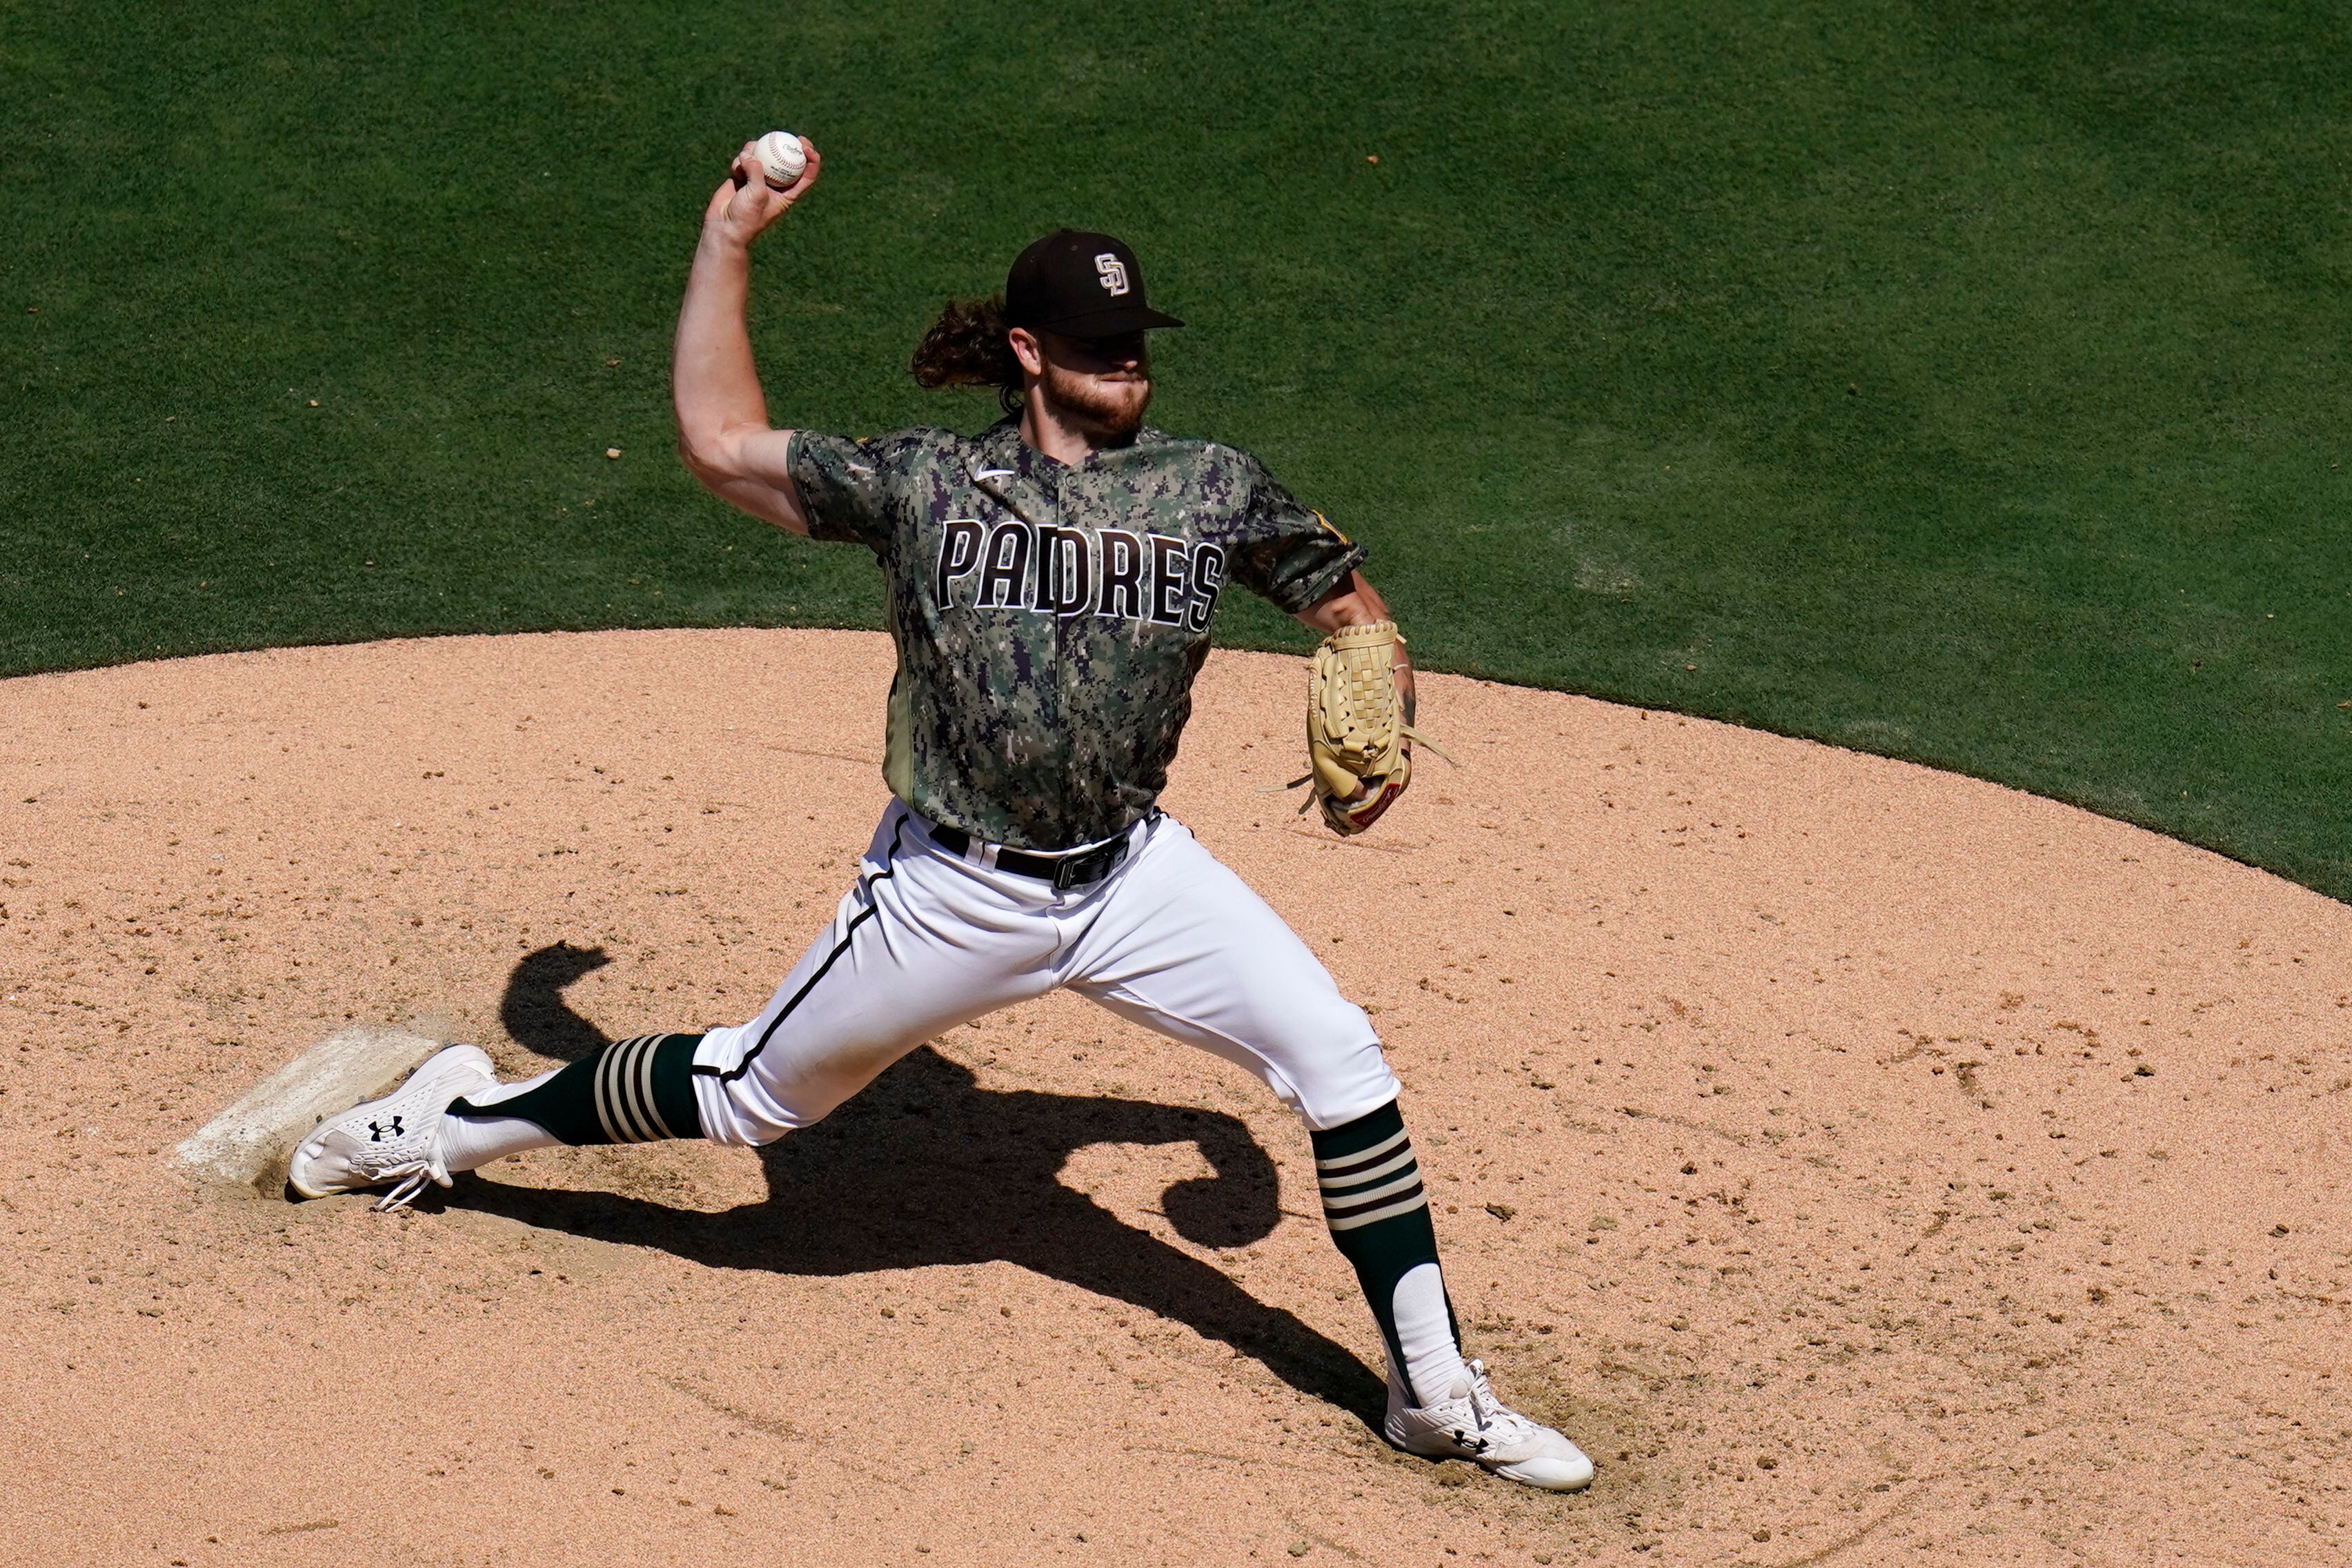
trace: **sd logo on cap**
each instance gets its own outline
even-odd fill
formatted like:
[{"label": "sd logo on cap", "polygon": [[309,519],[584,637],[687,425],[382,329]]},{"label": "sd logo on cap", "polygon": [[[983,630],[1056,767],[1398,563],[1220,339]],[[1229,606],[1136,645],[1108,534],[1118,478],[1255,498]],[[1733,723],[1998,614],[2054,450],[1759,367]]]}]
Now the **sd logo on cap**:
[{"label": "sd logo on cap", "polygon": [[1149,307],[1143,274],[1130,247],[1106,234],[1064,229],[1037,240],[1022,252],[1010,269],[1004,289],[1004,325],[1087,339],[1108,338],[1143,329],[1181,327],[1182,321]]}]

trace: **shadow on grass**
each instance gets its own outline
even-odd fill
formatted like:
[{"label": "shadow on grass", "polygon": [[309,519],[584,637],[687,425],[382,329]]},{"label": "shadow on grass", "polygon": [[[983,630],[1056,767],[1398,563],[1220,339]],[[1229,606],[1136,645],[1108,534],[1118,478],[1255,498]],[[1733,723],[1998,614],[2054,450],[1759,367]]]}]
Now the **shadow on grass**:
[{"label": "shadow on grass", "polygon": [[[483,1178],[462,1179],[454,1201],[538,1227],[666,1251],[713,1267],[822,1277],[1002,1260],[1181,1323],[1255,1359],[1295,1388],[1377,1427],[1384,1403],[1383,1382],[1350,1353],[1286,1311],[1262,1303],[1215,1268],[1124,1222],[1057,1178],[1068,1155],[1089,1145],[1194,1143],[1215,1174],[1170,1186],[1161,1208],[1181,1236],[1201,1246],[1236,1247],[1264,1239],[1280,1220],[1274,1166],[1240,1121],[1223,1113],[1137,1100],[982,1089],[970,1070],[921,1047],[825,1121],[759,1151],[770,1190],[766,1199],[714,1215],[617,1195],[522,1187]],[[519,1041],[551,1056],[577,1057],[604,1038],[561,1000],[562,987],[608,961],[601,950],[556,945],[525,956],[510,978],[502,1016]]]}]

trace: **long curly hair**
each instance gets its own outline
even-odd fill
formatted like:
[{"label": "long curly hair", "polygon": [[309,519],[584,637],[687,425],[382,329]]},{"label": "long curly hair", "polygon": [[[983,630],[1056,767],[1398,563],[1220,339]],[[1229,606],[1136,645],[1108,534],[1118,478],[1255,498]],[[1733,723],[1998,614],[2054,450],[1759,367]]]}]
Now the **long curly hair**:
[{"label": "long curly hair", "polygon": [[1009,414],[1021,408],[1024,375],[1006,337],[1002,295],[980,298],[948,300],[910,358],[910,371],[918,383],[928,389],[966,385],[994,388],[1003,409]]}]

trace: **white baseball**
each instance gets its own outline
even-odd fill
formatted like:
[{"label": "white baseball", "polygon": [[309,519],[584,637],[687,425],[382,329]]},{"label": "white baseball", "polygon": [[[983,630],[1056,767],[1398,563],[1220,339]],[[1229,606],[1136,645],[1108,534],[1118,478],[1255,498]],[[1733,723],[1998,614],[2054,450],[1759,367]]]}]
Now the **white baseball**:
[{"label": "white baseball", "polygon": [[768,183],[778,190],[787,188],[799,179],[806,165],[806,157],[799,139],[791,132],[772,130],[759,139],[756,148]]}]

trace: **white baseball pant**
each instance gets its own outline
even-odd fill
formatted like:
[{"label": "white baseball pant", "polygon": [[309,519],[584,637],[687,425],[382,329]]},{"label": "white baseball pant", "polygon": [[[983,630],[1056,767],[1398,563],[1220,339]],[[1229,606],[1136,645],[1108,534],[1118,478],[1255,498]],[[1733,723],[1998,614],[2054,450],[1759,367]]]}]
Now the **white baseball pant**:
[{"label": "white baseball pant", "polygon": [[861,861],[858,882],[756,1019],[708,1032],[695,1053],[694,1087],[705,1134],[718,1143],[761,1145],[821,1119],[919,1044],[979,1016],[1065,986],[1168,1037],[1208,1050],[1255,1072],[1314,1131],[1340,1125],[1383,1105],[1400,1092],[1365,1013],[1342,997],[1325,967],[1272,909],[1174,820],[1158,812],[1132,827],[1128,858],[1098,883],[1061,892],[1043,879],[995,868],[978,843],[960,857],[933,841],[927,819],[894,799]]}]

